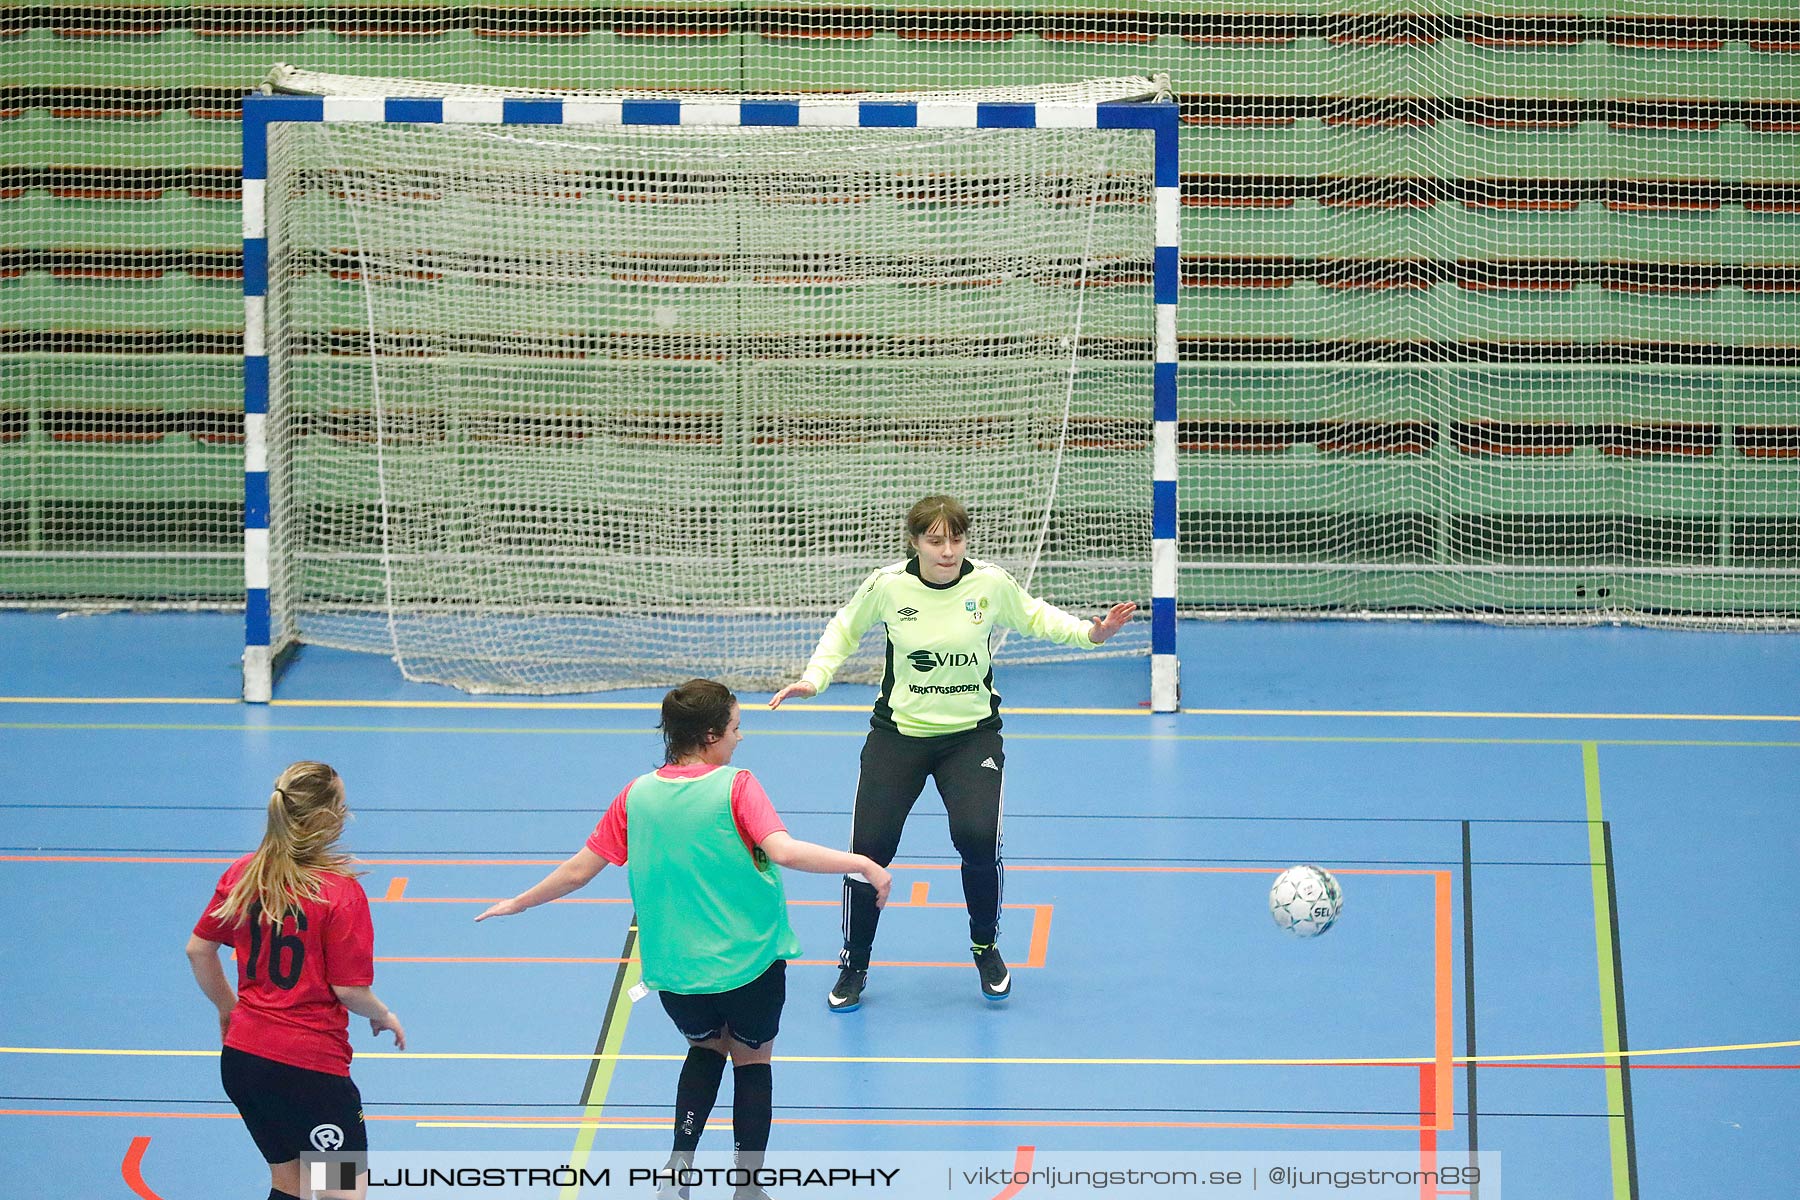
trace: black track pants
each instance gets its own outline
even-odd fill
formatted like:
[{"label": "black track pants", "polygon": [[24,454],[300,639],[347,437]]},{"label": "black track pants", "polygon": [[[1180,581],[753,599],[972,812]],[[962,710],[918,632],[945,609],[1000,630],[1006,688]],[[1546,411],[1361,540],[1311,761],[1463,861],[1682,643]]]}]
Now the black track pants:
[{"label": "black track pants", "polygon": [[[1001,732],[979,728],[939,737],[917,738],[878,728],[871,730],[863,749],[852,824],[851,849],[887,867],[898,852],[903,826],[928,777],[934,779],[948,814],[951,839],[961,859],[961,872],[973,943],[986,944],[996,942],[1002,894],[1001,823],[1004,759]],[[846,877],[844,887],[843,926],[845,941],[840,963],[866,970],[878,920],[874,889],[861,879]]]}]

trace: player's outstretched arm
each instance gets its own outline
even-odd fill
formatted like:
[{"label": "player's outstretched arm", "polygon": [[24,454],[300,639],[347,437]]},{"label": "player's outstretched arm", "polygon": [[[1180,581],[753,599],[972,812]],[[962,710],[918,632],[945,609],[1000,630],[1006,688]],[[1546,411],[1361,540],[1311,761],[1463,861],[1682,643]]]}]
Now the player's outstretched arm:
[{"label": "player's outstretched arm", "polygon": [[350,1012],[370,1020],[372,1034],[378,1035],[385,1030],[394,1033],[396,1050],[404,1050],[406,1046],[405,1032],[396,1015],[366,986],[347,986],[332,984],[332,989],[337,998]]},{"label": "player's outstretched arm", "polygon": [[1095,619],[1089,631],[1089,638],[1095,645],[1102,644],[1123,628],[1130,621],[1137,610],[1137,605],[1133,602],[1122,602],[1113,606],[1105,616]]},{"label": "player's outstretched arm", "polygon": [[814,696],[829,686],[837,670],[857,648],[863,636],[880,614],[882,571],[878,570],[869,575],[853,597],[828,622],[801,678],[784,687],[771,698],[768,706],[773,710],[788,698],[806,698]]},{"label": "player's outstretched arm", "polygon": [[492,905],[474,919],[479,922],[492,917],[515,915],[526,910],[562,897],[586,885],[606,867],[606,860],[584,846],[532,888],[511,898]]},{"label": "player's outstretched arm", "polygon": [[770,700],[768,707],[772,709],[778,708],[784,700],[791,698],[809,698],[817,694],[817,689],[810,683],[804,680],[797,680],[778,691]]},{"label": "player's outstretched arm", "polygon": [[884,906],[891,886],[891,875],[887,870],[866,856],[831,849],[824,846],[794,838],[784,831],[776,831],[764,838],[758,845],[773,863],[796,870],[822,874],[858,874],[876,889],[878,906]]}]

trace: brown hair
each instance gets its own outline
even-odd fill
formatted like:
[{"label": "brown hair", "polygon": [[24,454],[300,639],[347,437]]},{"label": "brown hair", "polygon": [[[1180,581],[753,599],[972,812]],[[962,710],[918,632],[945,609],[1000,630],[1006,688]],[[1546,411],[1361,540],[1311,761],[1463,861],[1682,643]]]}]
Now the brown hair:
[{"label": "brown hair", "polygon": [[342,780],[330,765],[313,761],[300,761],[289,766],[278,778],[268,804],[267,826],[261,844],[248,866],[212,915],[223,922],[235,924],[257,909],[261,919],[278,926],[289,913],[299,914],[303,901],[320,899],[320,874],[352,875],[349,857],[333,850],[347,819]]},{"label": "brown hair", "polygon": [[916,554],[916,539],[941,524],[953,536],[966,535],[970,525],[969,513],[961,502],[947,495],[932,495],[919,500],[908,512],[905,523],[907,549],[909,554]]},{"label": "brown hair", "polygon": [[665,763],[674,764],[682,758],[700,751],[713,741],[723,737],[729,725],[736,698],[728,688],[713,680],[694,678],[669,691],[662,701],[660,726],[665,744]]}]

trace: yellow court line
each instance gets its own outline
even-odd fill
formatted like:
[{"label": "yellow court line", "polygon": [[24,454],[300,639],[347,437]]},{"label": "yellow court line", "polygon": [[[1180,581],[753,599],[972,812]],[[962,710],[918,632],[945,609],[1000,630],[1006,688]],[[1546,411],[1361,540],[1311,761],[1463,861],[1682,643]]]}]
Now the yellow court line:
[{"label": "yellow court line", "polygon": [[[616,1056],[622,1045],[634,1002],[630,993],[641,979],[641,962],[630,957],[638,934],[638,927],[634,918],[622,952],[627,958],[614,984],[615,992],[602,1026],[605,1041],[598,1049],[605,1055]],[[602,1116],[618,1059],[614,1057],[594,1067],[583,1095],[583,1119],[590,1122]],[[570,1163],[578,1170],[584,1167],[592,1153],[598,1125],[577,1126],[580,1130]],[[559,1195],[559,1200],[577,1200],[580,1187],[564,1187]]]},{"label": "yellow court line", "polygon": [[1737,722],[1769,722],[1800,723],[1800,715],[1768,714],[1701,714],[1477,711],[1443,710],[1221,709],[1183,708],[1181,712],[1189,715],[1234,716],[1468,719]]},{"label": "yellow court line", "polygon": [[[1360,735],[1204,734],[1149,732],[1117,733],[1008,731],[1008,737],[1016,740],[1184,742],[1222,744],[1476,745],[1481,746],[1579,746],[1591,743],[1601,746],[1671,748],[1797,749],[1800,741],[1725,739],[1595,739],[1589,738]],[[409,726],[247,723],[55,722],[0,722],[0,730],[69,732],[84,731],[146,732],[309,733],[530,736],[642,736],[647,728],[496,726]],[[834,730],[757,727],[754,736],[787,737],[862,738],[867,731],[860,729]]]},{"label": "yellow court line", "polygon": [[[265,706],[242,706],[250,708],[427,710],[516,711],[629,711],[660,712],[660,701],[458,701],[318,699],[274,699]],[[27,705],[204,705],[223,706],[242,705],[241,701],[229,698],[132,697],[46,697],[0,696],[0,703]],[[1151,715],[1149,708],[1007,706],[1008,714],[1023,715],[1135,716]],[[790,712],[809,712],[866,714],[871,707],[867,704],[810,704],[795,706]]]},{"label": "yellow court line", "polygon": [[[276,699],[269,702],[271,707],[408,709],[468,709],[570,711],[635,711],[660,712],[661,701],[588,702],[584,701],[440,701]],[[1007,706],[1007,713],[1033,715],[1149,715],[1149,708],[1067,707],[1029,707]],[[805,703],[794,705],[786,711],[797,713],[810,712],[867,714],[870,704],[821,704]],[[761,703],[752,703],[752,709],[764,709]]]},{"label": "yellow court line", "polygon": [[[509,1122],[449,1122],[445,1121],[427,1122],[415,1122],[415,1128],[437,1129],[492,1130],[579,1130],[588,1133],[598,1130],[625,1130],[641,1132],[647,1130],[666,1135],[667,1120],[663,1119],[654,1127],[644,1123],[578,1121],[533,1123],[526,1125]],[[573,1169],[577,1164],[571,1163]]]},{"label": "yellow court line", "polygon": [[[1624,1067],[1620,1052],[1622,1014],[1619,1003],[1619,985],[1615,970],[1615,948],[1612,916],[1615,899],[1611,896],[1605,822],[1603,817],[1597,744],[1590,742],[1582,746],[1591,869],[1591,881],[1602,1040],[1611,1052],[1607,1060],[1616,1068]],[[1626,1079],[1621,1068],[1606,1073],[1607,1119],[1614,1200],[1635,1200],[1632,1163],[1633,1149],[1625,1097]]]},{"label": "yellow court line", "polygon": [[381,700],[279,699],[268,701],[268,707],[317,708],[433,709],[613,711],[660,711],[660,701],[497,701],[419,700]]},{"label": "yellow court line", "polygon": [[[1641,713],[1424,710],[1286,709],[1183,707],[1180,714],[1219,717],[1471,719],[1507,720],[1785,723],[1800,724],[1800,714]],[[660,711],[660,701],[526,701],[275,699],[267,707],[310,708],[533,711]],[[50,705],[243,705],[236,698],[128,697],[42,697],[0,696],[0,703]],[[1034,707],[1008,706],[1007,712],[1016,715],[1076,716],[1156,716],[1144,707]],[[867,713],[868,704],[841,705],[804,703],[794,705],[789,712]]]},{"label": "yellow court line", "polygon": [[[1099,1066],[1401,1066],[1437,1063],[1436,1057],[1266,1058],[1107,1058],[1055,1057],[798,1056],[775,1055],[775,1061],[786,1063],[904,1065]],[[1492,1054],[1452,1058],[1453,1064],[1584,1060],[1715,1054],[1800,1047],[1800,1040],[1667,1048],[1519,1054]],[[490,1061],[565,1061],[678,1062],[686,1060],[682,1054],[449,1052],[412,1052],[378,1051],[357,1053],[359,1059]],[[172,1057],[216,1057],[218,1049],[167,1049],[16,1047],[0,1046],[0,1054],[63,1056]]]}]

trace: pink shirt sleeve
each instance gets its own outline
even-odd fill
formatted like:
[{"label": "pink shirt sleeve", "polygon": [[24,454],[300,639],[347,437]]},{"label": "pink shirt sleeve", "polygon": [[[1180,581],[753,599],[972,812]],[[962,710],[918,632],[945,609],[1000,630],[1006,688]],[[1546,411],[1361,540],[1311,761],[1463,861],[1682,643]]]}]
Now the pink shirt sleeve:
[{"label": "pink shirt sleeve", "polygon": [[586,842],[585,847],[614,866],[623,865],[627,860],[626,796],[630,789],[629,783],[612,801]]},{"label": "pink shirt sleeve", "polygon": [[750,771],[744,769],[735,779],[732,792],[732,807],[735,824],[747,847],[753,850],[772,832],[786,832],[786,826],[774,809],[766,792]]}]

